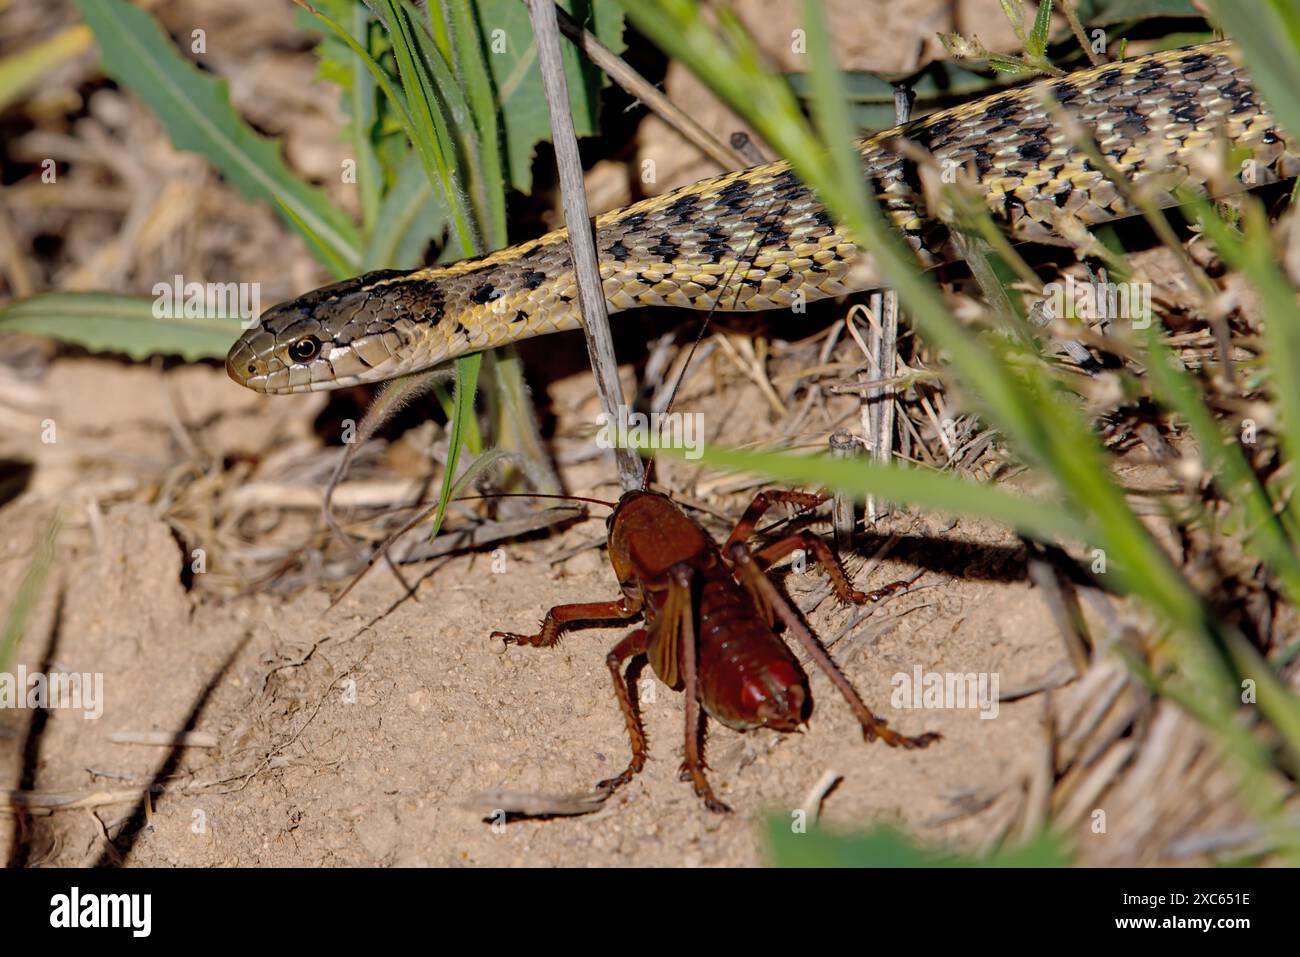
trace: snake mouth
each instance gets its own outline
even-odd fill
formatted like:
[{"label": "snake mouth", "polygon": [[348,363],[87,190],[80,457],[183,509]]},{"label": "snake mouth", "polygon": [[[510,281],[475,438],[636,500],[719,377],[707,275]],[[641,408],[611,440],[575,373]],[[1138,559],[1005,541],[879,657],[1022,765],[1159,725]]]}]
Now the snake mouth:
[{"label": "snake mouth", "polygon": [[[287,364],[276,356],[264,357],[259,354],[250,338],[246,336],[234,344],[226,357],[226,374],[236,383],[253,391],[270,395],[283,395],[330,391],[387,379],[392,375],[384,368],[371,369],[372,375],[338,375],[327,357],[320,360],[326,368],[318,370],[315,375],[310,363]],[[342,351],[337,347],[325,347],[332,352]]]}]

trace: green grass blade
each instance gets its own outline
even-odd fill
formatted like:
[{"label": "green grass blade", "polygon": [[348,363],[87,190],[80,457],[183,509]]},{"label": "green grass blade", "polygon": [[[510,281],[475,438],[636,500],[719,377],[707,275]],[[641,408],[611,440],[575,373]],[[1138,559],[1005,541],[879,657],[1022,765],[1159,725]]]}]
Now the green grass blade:
[{"label": "green grass blade", "polygon": [[1051,24],[1051,14],[1053,6],[1053,0],[1039,0],[1038,8],[1033,27],[1026,41],[1026,53],[1033,58],[1042,58],[1046,53]]},{"label": "green grass blade", "polygon": [[477,232],[469,207],[460,172],[460,160],[444,101],[439,97],[431,65],[442,58],[435,48],[432,58],[426,56],[420,33],[421,28],[407,8],[396,0],[380,0],[379,6],[390,37],[412,123],[413,141],[423,160],[431,180],[439,185],[448,198],[454,235],[459,243],[461,255],[472,256],[480,251]]},{"label": "green grass blade", "polygon": [[476,129],[473,145],[478,161],[474,166],[478,188],[476,192],[485,214],[484,235],[488,248],[502,248],[508,241],[504,187],[505,183],[497,102],[491,76],[483,51],[483,37],[468,0],[444,0],[450,19],[457,75],[464,85]]},{"label": "green grass blade", "polygon": [[84,25],[77,25],[63,30],[51,37],[0,60],[0,111],[17,100],[20,95],[46,73],[78,57],[91,46],[93,39],[91,32]]},{"label": "green grass blade", "polygon": [[[373,236],[378,219],[383,189],[383,175],[371,136],[378,119],[376,98],[377,86],[374,78],[361,58],[353,56],[349,62],[351,80],[347,92],[352,143],[364,230],[366,236]],[[353,37],[361,45],[368,45],[370,26],[369,9],[362,4],[357,4],[352,8],[350,25]]]},{"label": "green grass blade", "polygon": [[453,494],[457,466],[461,449],[466,443],[467,428],[475,426],[474,402],[477,390],[477,382],[482,360],[482,353],[477,353],[455,360],[456,378],[450,427],[451,431],[448,456],[433,525],[430,534],[430,540],[434,539],[439,533],[447,505]]},{"label": "green grass blade", "polygon": [[1037,501],[1005,492],[990,485],[962,479],[952,475],[913,467],[888,466],[859,459],[835,459],[823,456],[800,456],[771,452],[753,452],[709,447],[703,450],[702,462],[724,469],[760,473],[778,481],[816,485],[853,495],[860,500],[869,495],[959,515],[989,519],[1044,540],[1069,539],[1086,541],[1092,537],[1088,528],[1060,508],[1057,501]]},{"label": "green grass blade", "polygon": [[1178,413],[1186,422],[1197,441],[1207,471],[1212,475],[1224,501],[1241,514],[1240,521],[1249,548],[1263,559],[1282,581],[1290,601],[1300,607],[1300,558],[1275,514],[1273,505],[1237,444],[1228,442],[1204,402],[1195,382],[1161,340],[1158,328],[1154,323],[1148,331],[1149,362],[1147,372],[1154,394],[1162,404]]},{"label": "green grass blade", "polygon": [[[1198,197],[1186,195],[1186,199],[1198,213],[1201,226],[1222,257],[1232,268],[1241,272],[1258,292],[1264,316],[1264,354],[1270,388],[1278,403],[1282,444],[1286,459],[1293,465],[1300,461],[1300,375],[1294,358],[1300,355],[1300,318],[1295,291],[1279,267],[1270,231],[1261,206],[1257,201],[1247,200],[1242,213],[1244,235],[1225,222],[1209,203]],[[1292,538],[1300,529],[1300,499],[1294,493],[1294,478],[1292,474],[1287,490],[1278,497],[1287,502],[1285,513]]]}]

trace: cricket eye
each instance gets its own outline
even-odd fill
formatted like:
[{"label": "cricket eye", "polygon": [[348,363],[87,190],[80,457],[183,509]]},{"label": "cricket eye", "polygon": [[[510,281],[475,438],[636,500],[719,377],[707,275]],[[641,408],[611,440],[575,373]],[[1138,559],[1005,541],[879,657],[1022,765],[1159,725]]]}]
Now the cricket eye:
[{"label": "cricket eye", "polygon": [[298,362],[307,362],[313,359],[321,352],[321,341],[313,335],[308,335],[297,340],[290,345],[289,352],[292,358]]}]

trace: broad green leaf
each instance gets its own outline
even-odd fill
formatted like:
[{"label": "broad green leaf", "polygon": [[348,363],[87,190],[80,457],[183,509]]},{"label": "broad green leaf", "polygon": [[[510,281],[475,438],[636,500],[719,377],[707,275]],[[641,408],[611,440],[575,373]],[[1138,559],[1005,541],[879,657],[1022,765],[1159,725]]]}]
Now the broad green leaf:
[{"label": "broad green leaf", "polygon": [[424,262],[426,249],[431,242],[444,240],[449,220],[445,200],[439,191],[433,188],[418,157],[410,152],[400,167],[395,183],[383,198],[374,227],[368,239],[362,261],[362,270],[386,268],[416,268]]},{"label": "broad green leaf", "polygon": [[[355,227],[344,213],[333,206],[323,192],[302,182],[286,167],[276,143],[256,133],[233,109],[225,81],[203,73],[181,56],[152,16],[122,0],[75,0],[80,13],[95,34],[107,73],[152,108],[178,148],[204,154],[244,195],[268,203],[282,213],[286,208],[340,259],[356,267],[360,260],[360,243]],[[293,216],[285,219],[296,226]]]},{"label": "broad green leaf", "polygon": [[[479,0],[478,21],[488,44],[486,58],[501,108],[509,184],[524,194],[532,190],[532,164],[538,142],[549,142],[551,135],[547,108],[537,64],[537,53],[526,5],[516,0]],[[594,135],[598,130],[599,93],[604,77],[567,39],[562,45],[575,130],[578,137]],[[565,0],[560,5],[615,52],[624,50],[622,10],[609,0]]]},{"label": "broad green leaf", "polygon": [[39,334],[84,347],[90,351],[119,353],[140,361],[155,355],[177,355],[187,360],[222,359],[242,330],[240,319],[190,318],[159,318],[154,315],[155,298],[97,293],[50,293],[16,301],[0,309],[0,331]]}]

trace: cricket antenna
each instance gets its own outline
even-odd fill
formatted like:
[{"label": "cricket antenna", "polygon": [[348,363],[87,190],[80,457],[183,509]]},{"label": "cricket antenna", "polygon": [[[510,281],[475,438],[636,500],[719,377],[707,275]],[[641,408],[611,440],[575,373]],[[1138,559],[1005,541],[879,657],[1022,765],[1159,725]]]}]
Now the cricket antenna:
[{"label": "cricket antenna", "polygon": [[616,508],[616,504],[608,501],[591,497],[553,493],[529,492],[492,492],[471,496],[456,497],[449,501],[473,501],[492,498],[514,497],[525,498],[542,498],[565,501],[575,501],[604,506],[611,509]]},{"label": "cricket antenna", "polygon": [[[436,512],[438,507],[436,503],[419,512],[399,529],[393,533],[373,552],[364,565],[354,576],[343,590],[327,606],[326,611],[330,610],[342,600],[380,559],[385,557],[391,546],[405,533]],[[530,498],[543,498],[581,502],[603,506],[612,510],[616,508],[615,503],[596,498],[571,495],[530,492],[498,492],[469,496],[455,497],[448,501],[472,501],[490,498],[515,497]]]}]

